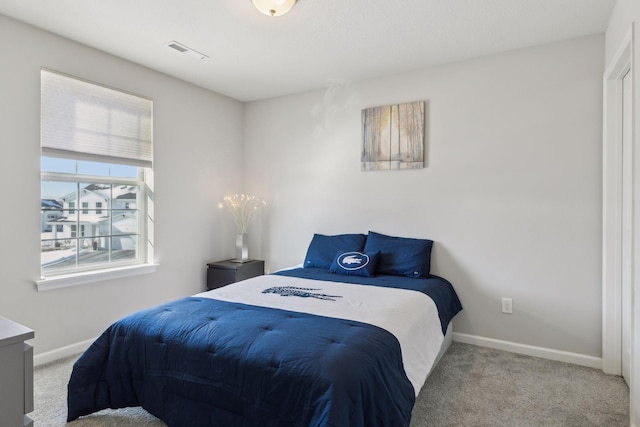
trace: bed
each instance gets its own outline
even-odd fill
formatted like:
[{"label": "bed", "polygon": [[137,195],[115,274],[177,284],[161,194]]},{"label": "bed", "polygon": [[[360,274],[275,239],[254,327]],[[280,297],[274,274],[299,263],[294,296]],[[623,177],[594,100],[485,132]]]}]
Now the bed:
[{"label": "bed", "polygon": [[401,275],[384,268],[385,249],[366,244],[371,233],[351,241],[353,235],[325,236],[315,234],[302,267],[250,279],[134,313],[112,324],[76,362],[68,386],[68,421],[103,409],[141,406],[170,426],[408,426],[416,396],[447,343],[446,334],[452,318],[463,308],[451,284],[443,278],[429,274],[428,268]]}]

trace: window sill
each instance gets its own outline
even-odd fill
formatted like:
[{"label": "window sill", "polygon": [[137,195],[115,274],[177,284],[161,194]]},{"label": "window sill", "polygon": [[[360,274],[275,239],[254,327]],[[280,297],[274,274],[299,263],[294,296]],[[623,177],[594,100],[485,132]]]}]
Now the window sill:
[{"label": "window sill", "polygon": [[35,281],[36,288],[39,292],[96,282],[101,281],[155,272],[159,264],[143,264],[96,271],[79,273],[64,275],[50,277]]}]

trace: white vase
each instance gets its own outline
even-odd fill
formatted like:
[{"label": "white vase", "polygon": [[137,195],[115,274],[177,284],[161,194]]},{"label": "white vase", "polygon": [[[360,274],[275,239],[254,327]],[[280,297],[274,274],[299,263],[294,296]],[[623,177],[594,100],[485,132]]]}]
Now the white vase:
[{"label": "white vase", "polygon": [[232,261],[239,262],[245,262],[249,260],[248,255],[248,243],[247,234],[237,234],[236,239],[236,258]]}]

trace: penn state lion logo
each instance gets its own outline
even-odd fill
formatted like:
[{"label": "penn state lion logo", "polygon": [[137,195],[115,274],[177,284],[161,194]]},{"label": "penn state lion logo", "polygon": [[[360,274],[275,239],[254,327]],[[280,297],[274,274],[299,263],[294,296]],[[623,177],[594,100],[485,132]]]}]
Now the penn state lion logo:
[{"label": "penn state lion logo", "polygon": [[342,268],[346,270],[358,270],[365,267],[370,261],[369,256],[363,253],[357,252],[347,252],[340,255],[337,260],[338,265]]}]

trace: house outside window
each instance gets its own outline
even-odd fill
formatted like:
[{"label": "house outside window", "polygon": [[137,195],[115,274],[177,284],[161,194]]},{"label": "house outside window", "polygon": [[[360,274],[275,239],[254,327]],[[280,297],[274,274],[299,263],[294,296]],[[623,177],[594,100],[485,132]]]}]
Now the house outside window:
[{"label": "house outside window", "polygon": [[41,219],[41,233],[47,233],[52,231],[52,222],[63,215],[63,203],[57,200],[49,199],[41,199],[41,210],[42,214]]},{"label": "house outside window", "polygon": [[[151,206],[152,200],[151,175],[152,101],[44,69],[41,71],[42,95],[42,126],[41,187],[43,227],[41,242],[41,273],[43,280],[60,275],[79,274],[152,263]],[[59,206],[60,214],[50,217],[45,210],[45,199],[48,205]],[[61,123],[60,117],[69,119],[68,123]]]}]

